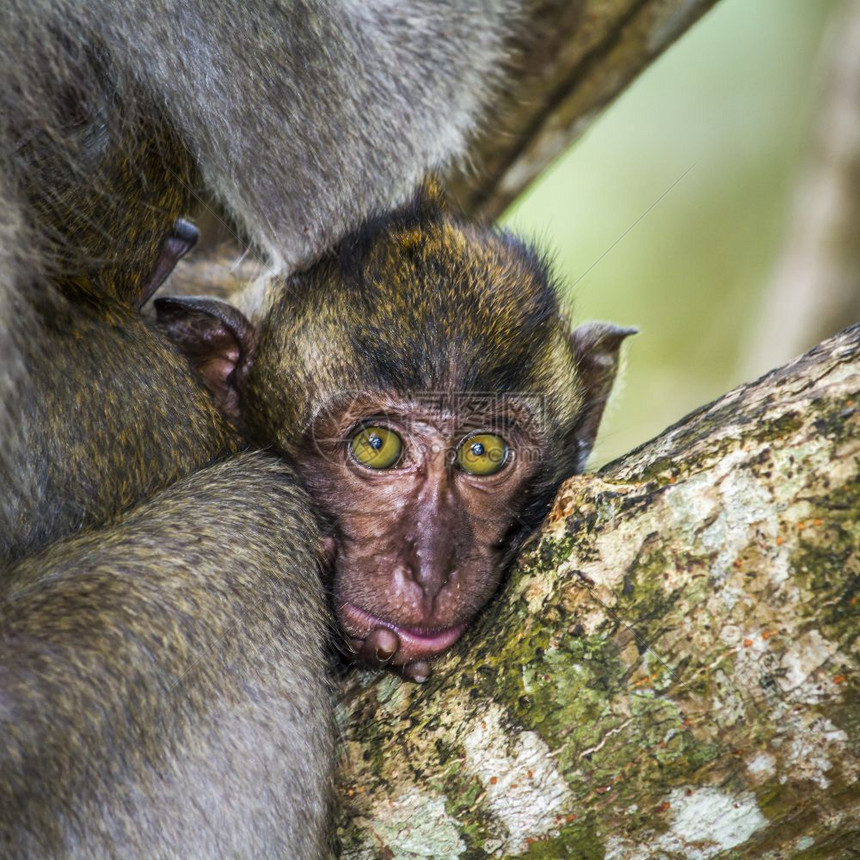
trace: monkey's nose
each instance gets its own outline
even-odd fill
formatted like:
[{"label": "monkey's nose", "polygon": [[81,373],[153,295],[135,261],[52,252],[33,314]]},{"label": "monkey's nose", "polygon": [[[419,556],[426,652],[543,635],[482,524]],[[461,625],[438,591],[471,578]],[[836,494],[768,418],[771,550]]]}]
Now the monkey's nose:
[{"label": "monkey's nose", "polygon": [[432,556],[428,558],[422,558],[419,551],[414,562],[407,565],[407,574],[411,581],[419,586],[426,600],[432,601],[448,583],[453,573],[449,568],[448,564]]},{"label": "monkey's nose", "polygon": [[396,568],[394,578],[395,587],[407,602],[412,606],[414,611],[425,617],[432,614],[437,597],[448,582],[448,576],[442,573],[438,567],[408,562],[404,562]]}]

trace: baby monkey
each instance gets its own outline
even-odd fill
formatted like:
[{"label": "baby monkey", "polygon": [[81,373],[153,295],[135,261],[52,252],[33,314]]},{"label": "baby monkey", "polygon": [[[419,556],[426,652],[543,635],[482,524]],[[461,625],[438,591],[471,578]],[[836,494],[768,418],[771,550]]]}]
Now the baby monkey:
[{"label": "baby monkey", "polygon": [[366,223],[312,269],[289,277],[259,321],[252,322],[233,306],[210,298],[157,299],[159,322],[191,360],[215,400],[252,442],[290,456],[325,521],[334,609],[351,653],[363,664],[395,666],[416,682],[429,678],[432,660],[454,644],[494,593],[515,552],[544,517],[561,480],[584,469],[617,370],[620,344],[633,330],[597,322],[571,331],[559,307],[558,288],[540,255],[507,232],[476,226],[449,213],[433,191],[423,190],[409,206]]}]

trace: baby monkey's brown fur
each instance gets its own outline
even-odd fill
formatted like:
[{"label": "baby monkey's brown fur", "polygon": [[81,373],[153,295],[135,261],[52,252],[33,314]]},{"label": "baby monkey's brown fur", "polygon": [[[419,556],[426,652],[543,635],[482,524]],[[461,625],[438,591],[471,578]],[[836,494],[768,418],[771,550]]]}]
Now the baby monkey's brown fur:
[{"label": "baby monkey's brown fur", "polygon": [[[494,592],[512,555],[543,517],[560,481],[584,468],[617,369],[619,345],[631,330],[600,323],[570,331],[544,260],[508,233],[477,227],[448,214],[432,189],[422,192],[410,206],[367,224],[315,267],[286,281],[263,320],[253,324],[232,306],[207,299],[157,299],[161,324],[190,356],[223,409],[255,443],[289,454],[327,523],[335,610],[349,647],[364,663],[397,665],[417,681],[428,677],[431,660],[454,643]],[[357,447],[375,436],[374,444],[400,446],[392,462],[365,464]],[[498,454],[499,463],[489,467],[487,444]],[[474,472],[469,457],[485,464]]]}]

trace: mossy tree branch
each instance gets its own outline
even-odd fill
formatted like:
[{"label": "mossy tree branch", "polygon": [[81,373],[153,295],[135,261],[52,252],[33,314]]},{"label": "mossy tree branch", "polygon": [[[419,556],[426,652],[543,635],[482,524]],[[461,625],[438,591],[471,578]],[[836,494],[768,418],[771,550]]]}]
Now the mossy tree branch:
[{"label": "mossy tree branch", "polygon": [[470,636],[423,687],[368,673],[353,677],[341,703],[346,752],[341,774],[343,856],[350,858],[484,857],[611,858],[710,858],[843,857],[860,843],[858,604],[860,571],[860,326],[845,331],[796,361],[698,411],[656,439],[593,475],[570,479],[558,496],[551,516],[515,569],[506,588]]}]

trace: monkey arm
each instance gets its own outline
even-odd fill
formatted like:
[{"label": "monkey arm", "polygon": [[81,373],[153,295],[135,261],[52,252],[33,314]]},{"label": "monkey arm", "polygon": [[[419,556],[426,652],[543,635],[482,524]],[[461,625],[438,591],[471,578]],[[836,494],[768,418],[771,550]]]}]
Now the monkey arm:
[{"label": "monkey arm", "polygon": [[324,857],[333,744],[324,651],[327,622],[318,571],[317,530],[306,499],[285,463],[262,455],[242,455],[184,480],[129,513],[120,524],[62,541],[10,569],[0,609],[0,852],[5,856],[251,856]]},{"label": "monkey arm", "polygon": [[370,213],[403,201],[426,171],[445,164],[462,152],[495,80],[500,76],[507,38],[516,23],[520,0],[493,0],[481,4],[459,0],[441,6],[433,0],[412,0],[404,10],[386,0],[356,3],[303,0],[266,4],[161,1],[153,3],[119,3],[97,10],[98,22],[85,21],[124,65],[134,70],[146,90],[180,131],[200,166],[205,184],[277,265],[294,268],[308,263]]}]

